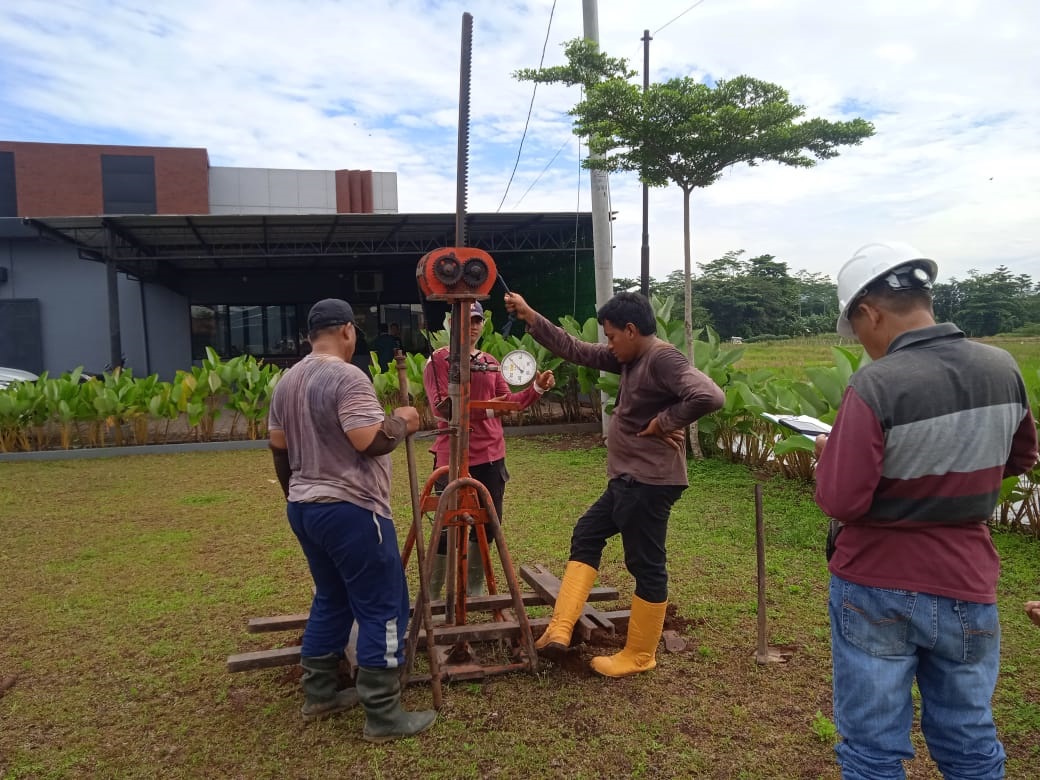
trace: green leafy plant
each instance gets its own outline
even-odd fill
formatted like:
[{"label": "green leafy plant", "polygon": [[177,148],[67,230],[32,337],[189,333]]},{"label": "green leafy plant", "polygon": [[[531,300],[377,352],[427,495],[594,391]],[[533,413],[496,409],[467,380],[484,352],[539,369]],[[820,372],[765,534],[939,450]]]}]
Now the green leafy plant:
[{"label": "green leafy plant", "polygon": [[820,741],[832,746],[838,740],[838,733],[835,724],[819,710],[817,710],[810,724],[811,731]]}]

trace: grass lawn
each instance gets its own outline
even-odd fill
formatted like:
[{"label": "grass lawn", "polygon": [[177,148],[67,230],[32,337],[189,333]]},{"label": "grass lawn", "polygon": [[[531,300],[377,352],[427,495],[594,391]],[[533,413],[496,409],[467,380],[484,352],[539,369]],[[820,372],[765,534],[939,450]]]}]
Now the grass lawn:
[{"label": "grass lawn", "polygon": [[[776,479],[764,482],[770,643],[791,654],[788,663],[760,667],[754,660],[756,618],[753,476],[743,467],[708,461],[691,465],[691,487],[674,510],[669,535],[671,596],[689,648],[680,654],[659,650],[657,671],[619,681],[545,665],[537,675],[520,673],[446,686],[442,714],[429,734],[379,747],[361,741],[361,710],[307,725],[300,719],[301,696],[295,667],[229,674],[224,663],[229,654],[296,642],[299,633],[247,634],[247,618],[307,611],[311,591],[306,565],[287,524],[266,451],[165,455],[0,465],[0,567],[3,592],[0,680],[9,686],[0,699],[0,776],[7,778],[111,777],[358,778],[834,778],[825,564],[822,552],[824,522],[806,487]],[[605,451],[584,441],[546,437],[510,440],[505,532],[516,564],[541,562],[562,575],[572,523],[603,487]],[[1004,665],[994,702],[1011,778],[1040,778],[1040,632],[1022,615],[1022,602],[1038,594],[1037,544],[1022,537],[997,535],[1005,567],[1001,585]],[[608,546],[599,583],[619,587],[626,608],[633,588],[616,539]],[[409,516],[403,453],[397,453],[394,505],[402,540]],[[907,767],[912,778],[937,778],[918,736],[918,758]],[[429,687],[413,685],[404,697],[411,708],[430,706]]]},{"label": "grass lawn", "polygon": [[[860,354],[863,349],[858,343],[832,335],[807,338],[743,344],[744,354],[735,366],[737,370],[748,372],[761,368],[771,368],[780,377],[805,380],[804,368],[810,366],[829,366],[834,364],[830,347],[839,345]],[[1040,387],[1040,338],[1032,337],[996,336],[977,340],[1004,349],[1015,357],[1028,387],[1034,388]]]}]

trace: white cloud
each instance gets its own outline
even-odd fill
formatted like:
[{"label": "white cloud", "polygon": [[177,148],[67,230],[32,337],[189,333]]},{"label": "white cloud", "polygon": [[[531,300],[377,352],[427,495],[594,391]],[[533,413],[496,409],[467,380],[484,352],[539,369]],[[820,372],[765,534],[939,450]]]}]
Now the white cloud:
[{"label": "white cloud", "polygon": [[[276,167],[363,168],[398,171],[402,211],[453,211],[460,27],[463,9],[474,14],[470,210],[498,209],[517,153],[533,87],[510,76],[515,69],[537,65],[545,37],[551,0],[392,0],[383,3],[321,0],[131,2],[127,0],[23,0],[0,7],[0,139],[206,146],[214,164]],[[832,273],[857,245],[884,235],[909,241],[939,259],[945,277],[1007,263],[1014,272],[1040,277],[1040,135],[1040,55],[1030,32],[1040,28],[1040,5],[1012,0],[877,0],[859,5],[822,0],[709,0],[657,31],[692,5],[692,0],[658,0],[653,4],[603,0],[598,7],[602,48],[641,67],[643,29],[652,30],[652,78],[702,74],[717,79],[744,73],[781,84],[815,116],[840,119],[862,114],[876,123],[877,136],[810,170],[763,166],[729,171],[717,185],[692,195],[694,262],[705,261],[732,249],[776,254],[793,268]],[[578,150],[566,111],[579,99],[576,87],[540,86],[516,175],[502,209],[569,211],[589,207],[588,176],[578,174]],[[616,275],[639,272],[640,186],[631,175],[611,177]],[[681,192],[673,188],[652,192],[651,269],[659,278],[682,265]],[[582,33],[581,5],[573,0],[556,6],[545,64],[562,63],[562,42]]]}]

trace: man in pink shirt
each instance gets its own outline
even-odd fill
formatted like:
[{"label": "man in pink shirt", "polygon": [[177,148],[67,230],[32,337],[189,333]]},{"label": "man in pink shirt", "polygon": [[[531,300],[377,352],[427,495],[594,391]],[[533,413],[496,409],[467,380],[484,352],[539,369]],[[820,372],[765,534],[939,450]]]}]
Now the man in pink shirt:
[{"label": "man in pink shirt", "polygon": [[[538,373],[531,386],[520,392],[512,392],[502,375],[496,358],[476,348],[485,324],[483,308],[479,301],[471,305],[470,330],[470,396],[473,401],[496,400],[519,402],[521,410],[533,405],[544,392],[554,387],[555,379],[551,369]],[[472,414],[469,444],[469,474],[485,485],[491,496],[500,521],[503,516],[503,501],[505,485],[509,478],[505,462],[505,443],[502,422],[492,410],[477,410]],[[447,432],[448,424],[442,405],[448,398],[449,349],[444,347],[435,351],[427,362],[424,371],[424,384],[428,400],[439,430]],[[482,595],[485,591],[485,577],[475,533],[471,531],[468,554],[467,595]],[[447,533],[441,537],[431,580],[431,595],[439,599],[446,571]],[[434,468],[448,465],[450,436],[438,435],[431,450],[435,457]],[[443,479],[437,486],[441,490],[448,482]]]}]

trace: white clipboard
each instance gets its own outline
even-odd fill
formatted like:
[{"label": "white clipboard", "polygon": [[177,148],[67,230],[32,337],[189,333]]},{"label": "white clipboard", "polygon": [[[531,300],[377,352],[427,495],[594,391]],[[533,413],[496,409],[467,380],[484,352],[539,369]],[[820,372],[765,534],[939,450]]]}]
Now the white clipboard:
[{"label": "white clipboard", "polygon": [[819,435],[829,435],[832,429],[831,425],[814,417],[806,415],[775,415],[767,413],[762,413],[762,417],[813,440]]}]

